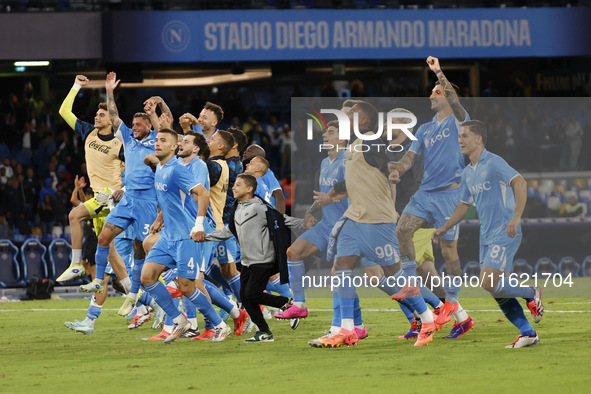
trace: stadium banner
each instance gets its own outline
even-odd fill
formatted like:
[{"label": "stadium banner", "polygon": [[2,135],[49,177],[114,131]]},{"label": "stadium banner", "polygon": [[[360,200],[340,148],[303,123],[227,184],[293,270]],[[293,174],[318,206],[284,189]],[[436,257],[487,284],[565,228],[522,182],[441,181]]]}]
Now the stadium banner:
[{"label": "stadium banner", "polygon": [[[359,288],[374,287],[366,276],[363,267],[378,264],[391,264],[400,254],[398,246],[386,235],[395,231],[385,225],[394,222],[389,176],[408,151],[416,152],[413,165],[395,186],[395,209],[400,214],[410,206],[412,214],[426,219],[428,228],[440,227],[460,201],[446,207],[445,196],[430,193],[465,179],[466,185],[463,196],[473,197],[474,203],[459,226],[458,249],[465,286],[472,289],[461,297],[487,297],[488,293],[479,289],[478,275],[483,257],[481,243],[512,239],[506,233],[506,226],[514,212],[515,195],[509,181],[499,175],[506,164],[522,175],[527,183],[527,200],[521,224],[522,237],[506,260],[513,279],[531,284],[536,280],[545,294],[554,297],[589,297],[591,286],[573,282],[573,278],[591,275],[591,172],[583,170],[591,167],[583,152],[591,150],[591,136],[583,133],[591,124],[589,117],[590,98],[461,97],[460,101],[471,119],[483,121],[487,130],[485,142],[486,154],[497,155],[498,167],[480,163],[462,179],[460,175],[469,162],[465,156],[448,153],[460,150],[460,130],[450,113],[436,123],[437,102],[415,97],[366,97],[361,99],[375,108],[370,132],[358,113],[364,104],[356,107],[357,99],[345,97],[294,97],[291,101],[291,181],[294,198],[291,208],[291,216],[306,218],[314,226],[299,236],[323,252],[307,260],[306,285],[312,288],[330,287],[333,280],[330,269],[335,256],[361,252],[365,258],[357,266],[354,274]],[[429,230],[415,235],[416,260],[419,265],[426,259],[432,260],[440,273],[445,263],[438,245],[432,245]],[[436,201],[437,210],[427,211],[432,201]],[[418,191],[420,182],[429,193]],[[343,215],[350,219],[339,227]],[[493,225],[500,215],[507,219]],[[334,187],[346,178],[346,186]],[[271,162],[275,157],[268,153],[266,158]],[[489,223],[485,231],[480,227]],[[363,223],[376,224],[374,228]]]},{"label": "stadium banner", "polygon": [[514,8],[401,10],[397,9],[369,10],[251,10],[229,11],[158,11],[142,12],[126,11],[105,13],[103,17],[105,60],[116,62],[212,62],[245,61],[355,59],[406,59],[425,58],[430,55],[448,58],[553,57],[591,55],[591,42],[586,38],[591,36],[591,7],[578,8]]}]

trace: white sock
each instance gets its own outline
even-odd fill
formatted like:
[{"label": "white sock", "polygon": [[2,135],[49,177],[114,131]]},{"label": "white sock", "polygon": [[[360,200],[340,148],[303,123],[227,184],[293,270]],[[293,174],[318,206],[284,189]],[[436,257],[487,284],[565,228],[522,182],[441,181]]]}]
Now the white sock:
[{"label": "white sock", "polygon": [[294,302],[293,304],[297,307],[301,309],[304,309],[306,307],[306,303],[304,302]]},{"label": "white sock", "polygon": [[420,318],[423,324],[428,323],[433,323],[433,315],[430,309],[426,308],[428,309],[424,312],[420,314]]},{"label": "white sock", "polygon": [[420,316],[417,311],[413,311],[413,316],[414,314],[415,319],[420,319]]},{"label": "white sock", "polygon": [[181,313],[180,315],[172,319],[175,324],[179,324],[185,321],[186,319]]},{"label": "white sock", "polygon": [[335,335],[340,331],[341,327],[335,326],[331,326],[330,331],[329,329],[329,334],[331,335]]},{"label": "white sock", "polygon": [[164,325],[163,330],[168,333],[172,333],[173,327],[172,325]]},{"label": "white sock", "polygon": [[459,303],[458,301],[458,310],[454,313],[454,317],[457,322],[459,323],[463,322],[469,318],[469,316],[467,313]]},{"label": "white sock", "polygon": [[360,330],[363,330],[365,328],[364,324],[360,324],[362,325],[357,325],[354,327]]},{"label": "white sock", "polygon": [[239,308],[236,307],[238,306],[234,306],[232,310],[229,313],[230,317],[233,319],[235,319],[239,317],[240,316],[240,312]]},{"label": "white sock", "polygon": [[141,304],[137,306],[137,314],[140,315],[146,315],[144,314],[148,313],[147,308],[143,305]]},{"label": "white sock", "polygon": [[[127,295],[129,292],[131,288],[131,281],[129,277],[119,280],[124,289]],[[137,301],[137,297],[136,295],[136,299]]]},{"label": "white sock", "polygon": [[[227,325],[224,321],[221,321],[221,323],[215,326],[214,327],[214,328],[218,328],[223,327]],[[257,330],[258,332],[258,328],[257,326]]]},{"label": "white sock", "polygon": [[87,322],[91,323],[91,325],[94,325],[95,319],[91,319],[88,317],[86,317],[84,321]]},{"label": "white sock", "polygon": [[71,262],[74,263],[79,263],[81,262],[82,250],[80,249],[72,249],[72,253]]},{"label": "white sock", "polygon": [[342,328],[346,330],[353,330],[354,328],[354,319],[341,319]]},{"label": "white sock", "polygon": [[194,318],[188,318],[188,320],[191,324],[191,329],[195,330],[199,328],[198,327],[197,318],[196,317]]},{"label": "white sock", "polygon": [[137,302],[138,296],[138,294],[136,293],[128,293],[127,295],[127,299],[128,298]]},{"label": "white sock", "polygon": [[104,286],[105,282],[105,281],[106,280],[102,279],[95,278],[94,280],[98,282],[96,283],[100,283],[99,284]]},{"label": "white sock", "polygon": [[437,304],[436,308],[441,308],[444,304],[444,303],[440,301],[438,305]]}]

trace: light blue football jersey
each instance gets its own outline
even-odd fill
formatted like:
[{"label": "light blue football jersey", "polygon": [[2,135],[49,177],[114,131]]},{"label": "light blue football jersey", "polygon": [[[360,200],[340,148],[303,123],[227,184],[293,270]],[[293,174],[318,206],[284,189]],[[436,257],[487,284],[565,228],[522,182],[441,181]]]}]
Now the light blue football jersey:
[{"label": "light blue football jersey", "polygon": [[[190,170],[198,184],[202,184],[207,191],[211,190],[210,189],[209,177],[207,165],[205,162],[198,157],[196,157],[186,165],[183,164],[182,158],[177,159],[180,163]],[[187,202],[186,207],[190,212],[194,219],[197,217],[198,209],[198,204],[194,201],[194,197],[191,196]],[[207,212],[206,216],[212,220],[213,220],[213,216],[210,204],[208,206]]]},{"label": "light blue football jersey", "polygon": [[157,132],[151,129],[149,133],[141,142],[133,137],[133,131],[122,122],[116,135],[122,138],[124,145],[124,150],[126,170],[126,190],[142,190],[153,189],[154,183],[154,174],[150,167],[144,164],[144,159],[146,155],[153,154],[155,150],[154,145]]},{"label": "light blue football jersey", "polygon": [[[335,159],[331,162],[329,157],[327,157],[322,161],[319,182],[319,192],[328,193],[336,183],[340,182],[345,180],[345,164],[346,154],[345,150],[341,150]],[[344,199],[336,203],[327,205],[322,208],[322,222],[325,222],[328,227],[332,229],[335,223],[341,218],[348,207],[349,203],[349,199]]]}]

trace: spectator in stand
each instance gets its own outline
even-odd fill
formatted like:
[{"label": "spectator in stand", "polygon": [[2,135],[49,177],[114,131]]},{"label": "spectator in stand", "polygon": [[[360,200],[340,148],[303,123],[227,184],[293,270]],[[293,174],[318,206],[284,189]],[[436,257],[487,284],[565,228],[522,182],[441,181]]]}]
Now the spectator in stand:
[{"label": "spectator in stand", "polygon": [[7,169],[5,166],[1,166],[3,167],[0,167],[0,190],[4,190],[8,184],[9,178],[6,174],[7,173]]},{"label": "spectator in stand", "polygon": [[55,216],[53,202],[52,198],[49,194],[45,194],[43,200],[39,213],[42,231],[44,236],[47,234],[51,234],[55,223]]},{"label": "spectator in stand", "polygon": [[13,232],[6,219],[6,217],[3,213],[1,214],[0,215],[0,239],[11,239],[13,234],[12,235]]},{"label": "spectator in stand", "polygon": [[57,184],[56,193],[52,196],[55,215],[56,224],[62,226],[68,225],[68,214],[71,208],[70,203],[70,198],[69,194],[67,190],[67,185],[64,185],[64,183]]},{"label": "spectator in stand", "polygon": [[251,138],[252,138],[252,133],[254,129],[255,125],[258,125],[258,123],[254,118],[252,115],[248,115],[246,122],[243,125],[241,129],[243,130],[245,134]]},{"label": "spectator in stand", "polygon": [[5,172],[6,171],[5,175],[8,179],[12,177],[14,173],[13,169],[11,165],[11,161],[10,158],[6,157],[4,160],[4,164],[0,166],[0,168],[5,168]]},{"label": "spectator in stand", "polygon": [[44,187],[41,189],[39,198],[42,203],[44,200],[44,196],[47,195],[52,196],[55,192],[56,191],[52,186],[53,181],[52,178],[46,178],[44,182]]},{"label": "spectator in stand", "polygon": [[566,136],[569,146],[569,170],[576,170],[578,163],[583,141],[583,130],[580,124],[574,115],[571,115],[570,121],[567,126],[565,132]]},{"label": "spectator in stand", "polygon": [[577,200],[576,196],[572,195],[569,198],[569,202],[565,206],[563,214],[564,217],[576,217],[581,218],[585,216],[586,212],[586,206],[579,202]]},{"label": "spectator in stand", "polygon": [[291,171],[291,167],[292,153],[297,152],[297,147],[289,124],[285,124],[282,129],[281,140],[281,165],[280,178],[285,178]]},{"label": "spectator in stand", "polygon": [[8,180],[8,186],[3,193],[3,197],[4,212],[6,212],[8,223],[13,227],[17,227],[20,216],[23,211],[23,205],[22,196],[20,196],[19,186],[19,182],[17,178],[14,177]]}]

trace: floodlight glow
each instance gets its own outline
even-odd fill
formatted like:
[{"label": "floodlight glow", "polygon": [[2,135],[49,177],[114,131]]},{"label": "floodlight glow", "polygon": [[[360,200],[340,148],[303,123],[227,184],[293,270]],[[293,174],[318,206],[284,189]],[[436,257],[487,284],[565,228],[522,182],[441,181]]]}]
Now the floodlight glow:
[{"label": "floodlight glow", "polygon": [[14,62],[14,64],[15,67],[22,66],[28,67],[29,66],[49,66],[50,62],[48,61],[18,61]]}]

